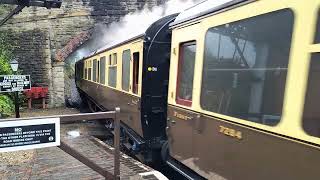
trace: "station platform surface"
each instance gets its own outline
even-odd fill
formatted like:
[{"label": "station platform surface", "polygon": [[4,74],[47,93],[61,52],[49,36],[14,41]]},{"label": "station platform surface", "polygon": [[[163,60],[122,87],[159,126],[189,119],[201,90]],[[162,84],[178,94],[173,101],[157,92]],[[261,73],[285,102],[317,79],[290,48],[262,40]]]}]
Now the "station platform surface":
[{"label": "station platform surface", "polygon": [[[99,180],[105,178],[62,150],[58,147],[49,147],[51,148],[46,148],[6,153],[1,153],[0,158],[0,179],[26,179],[30,180],[43,179],[75,180],[82,179],[80,180],[92,179]],[[114,163],[112,147],[106,144],[92,135],[92,129],[94,129],[93,135],[94,134],[104,133],[95,126],[91,127],[84,123],[81,124],[61,125],[61,140],[74,149],[109,172],[113,173]],[[165,180],[167,178],[157,171],[145,165],[122,153],[120,154],[120,179],[129,180],[135,179],[142,180]],[[78,131],[80,136],[71,136],[67,133],[75,130]],[[8,161],[2,160],[1,158],[7,158]],[[10,161],[10,159],[18,159],[14,160]]]}]

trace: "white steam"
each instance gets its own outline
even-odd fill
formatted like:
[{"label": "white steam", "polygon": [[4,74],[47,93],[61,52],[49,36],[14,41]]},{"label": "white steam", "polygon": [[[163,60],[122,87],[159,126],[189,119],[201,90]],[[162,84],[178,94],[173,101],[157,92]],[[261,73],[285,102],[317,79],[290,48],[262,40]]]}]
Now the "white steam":
[{"label": "white steam", "polygon": [[177,21],[181,20],[187,17],[195,15],[199,13],[223,4],[232,1],[230,0],[168,0],[167,2],[159,6],[156,6],[150,9],[146,3],[145,7],[141,10],[127,14],[118,21],[107,25],[103,24],[97,24],[94,29],[94,31],[90,39],[70,55],[67,59],[73,64],[77,61],[94,53],[121,42],[144,33],[151,24],[163,17],[169,15],[176,13],[180,13],[176,20]]},{"label": "white steam", "polygon": [[114,22],[104,28],[102,41],[104,45],[102,48],[108,47],[126,40],[144,33],[150,25],[159,19],[165,16],[180,12],[194,5],[198,0],[169,0],[164,4],[160,6],[153,7],[152,9],[147,8],[147,4],[142,10],[127,14],[127,15],[121,18],[119,22]]},{"label": "white steam", "polygon": [[[159,19],[165,16],[181,12],[193,6],[202,0],[170,0],[160,6],[156,6],[150,9],[147,3],[143,9],[126,15],[119,20],[108,25],[102,24],[98,24],[96,25],[91,39],[89,40],[78,49],[69,57],[72,64],[81,59],[106,48],[126,40],[144,33],[150,25]],[[211,0],[214,1],[221,1],[219,0]]]}]

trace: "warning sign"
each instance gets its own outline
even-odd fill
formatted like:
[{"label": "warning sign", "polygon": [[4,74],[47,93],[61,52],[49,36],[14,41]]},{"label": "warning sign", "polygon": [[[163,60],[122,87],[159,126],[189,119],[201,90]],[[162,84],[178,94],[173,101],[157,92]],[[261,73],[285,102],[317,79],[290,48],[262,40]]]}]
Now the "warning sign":
[{"label": "warning sign", "polygon": [[31,88],[30,75],[0,75],[0,92],[13,92],[26,90]]},{"label": "warning sign", "polygon": [[60,118],[48,118],[46,119],[38,119],[26,120],[10,121],[0,122],[0,152],[6,152],[11,151],[32,149],[39,148],[55,146],[60,146]]}]

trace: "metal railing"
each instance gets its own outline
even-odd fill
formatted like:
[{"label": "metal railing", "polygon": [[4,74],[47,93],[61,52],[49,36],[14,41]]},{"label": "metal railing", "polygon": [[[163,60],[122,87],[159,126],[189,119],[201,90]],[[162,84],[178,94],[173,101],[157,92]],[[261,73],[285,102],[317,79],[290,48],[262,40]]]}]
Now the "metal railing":
[{"label": "metal railing", "polygon": [[114,121],[114,172],[113,174],[99,166],[93,161],[86,157],[70,146],[62,140],[61,140],[59,148],[65,152],[72,156],[90,168],[106,178],[106,179],[110,180],[111,179],[119,180],[120,178],[120,143],[120,120],[118,117],[120,112],[120,108],[115,108],[115,110],[114,111],[102,112],[93,113],[79,114],[74,114],[58,116],[60,119],[60,124],[64,124],[73,122],[91,120],[113,119]]},{"label": "metal railing", "polygon": [[120,120],[119,118],[120,108],[115,108],[115,111],[101,112],[92,113],[76,114],[62,115],[50,116],[34,117],[17,119],[4,119],[0,122],[8,121],[31,120],[35,119],[58,118],[60,119],[60,124],[68,124],[77,122],[92,121],[107,119],[114,119],[114,148],[113,152],[114,156],[114,170],[113,174],[110,172],[104,169],[93,161],[88,158],[69,145],[64,141],[60,139],[60,144],[59,148],[65,152],[72,156],[84,164],[104,177],[109,180],[112,179],[119,180],[120,178],[120,140]]}]

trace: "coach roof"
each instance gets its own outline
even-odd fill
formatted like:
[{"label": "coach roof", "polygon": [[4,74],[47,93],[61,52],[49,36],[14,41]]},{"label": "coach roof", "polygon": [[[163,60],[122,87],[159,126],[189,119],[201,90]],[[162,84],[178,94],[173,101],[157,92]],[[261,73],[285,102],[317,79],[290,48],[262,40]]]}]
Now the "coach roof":
[{"label": "coach roof", "polygon": [[239,5],[243,5],[241,4],[246,3],[254,1],[255,0],[204,0],[192,7],[191,7],[180,13],[174,22],[170,24],[171,28],[178,26],[185,23],[185,22],[190,21],[197,20],[204,16],[223,11],[233,7],[237,7]]}]

